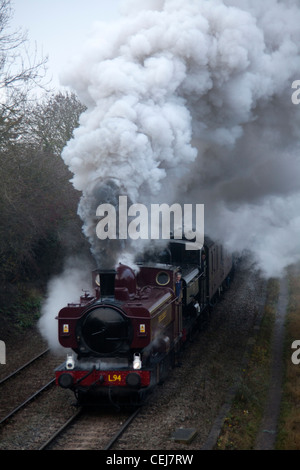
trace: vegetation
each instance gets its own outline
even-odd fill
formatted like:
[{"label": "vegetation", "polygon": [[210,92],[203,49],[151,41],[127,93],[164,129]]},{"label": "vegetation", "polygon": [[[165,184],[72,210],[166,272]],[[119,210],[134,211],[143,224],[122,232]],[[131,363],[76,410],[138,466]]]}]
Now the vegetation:
[{"label": "vegetation", "polygon": [[19,30],[11,32],[10,24],[13,13],[11,4],[11,0],[0,0],[0,100],[1,104],[0,115],[0,150],[7,149],[11,144],[13,145],[18,137],[22,132],[23,122],[26,111],[27,104],[31,97],[31,93],[37,86],[41,88],[45,87],[44,79],[45,81],[47,58],[37,58],[37,51],[30,52],[30,46],[26,35],[23,31]]},{"label": "vegetation", "polygon": [[[14,317],[20,324],[26,325],[29,309],[35,316],[40,299],[40,290],[47,281],[50,275],[60,269],[64,255],[70,250],[77,250],[84,242],[81,232],[81,224],[77,216],[78,194],[69,182],[71,175],[60,156],[62,149],[71,137],[74,129],[78,124],[79,117],[85,108],[73,93],[49,92],[44,84],[47,58],[38,59],[36,51],[31,53],[27,37],[22,31],[10,32],[10,22],[13,12],[10,0],[0,0],[0,197],[0,295],[1,315]],[[34,91],[38,86],[42,98],[34,99]]]},{"label": "vegetation", "polygon": [[[253,449],[264,409],[269,384],[270,358],[270,344],[272,336],[272,327],[275,315],[275,302],[277,302],[278,286],[277,280],[272,280],[268,287],[268,295],[261,327],[253,347],[249,363],[244,371],[240,387],[236,395],[230,412],[226,418],[216,446],[217,449]],[[275,446],[276,450],[300,450],[300,409],[299,405],[300,375],[300,364],[292,362],[292,355],[300,348],[291,348],[293,343],[300,340],[300,264],[288,267],[289,301],[285,329],[284,358],[284,374],[280,415],[278,425],[278,432]],[[296,353],[294,358],[299,360],[300,354]]]},{"label": "vegetation", "polygon": [[233,402],[230,412],[225,420],[215,449],[226,450],[232,449],[239,450],[248,450],[253,449],[263,414],[268,391],[270,376],[270,364],[271,356],[270,345],[272,337],[273,328],[279,291],[279,282],[275,279],[270,279],[267,288],[267,296],[262,319],[259,331],[256,335],[249,360],[243,372],[242,378]]},{"label": "vegetation", "polygon": [[291,359],[292,355],[296,350],[291,348],[293,342],[300,339],[300,266],[298,265],[289,268],[289,301],[286,324],[286,333],[284,349],[285,353],[284,361],[285,365],[284,383],[281,406],[281,412],[279,422],[279,429],[276,446],[278,450],[300,450],[300,409],[299,405],[300,391],[300,364],[293,363]]}]

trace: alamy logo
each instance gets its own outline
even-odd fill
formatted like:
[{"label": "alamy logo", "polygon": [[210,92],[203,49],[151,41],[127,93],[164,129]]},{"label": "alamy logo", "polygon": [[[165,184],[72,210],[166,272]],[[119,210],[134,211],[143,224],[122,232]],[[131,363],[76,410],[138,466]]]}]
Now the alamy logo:
[{"label": "alamy logo", "polygon": [[[101,218],[96,227],[96,233],[98,238],[102,240],[109,239],[119,239],[123,240],[129,237],[133,240],[141,239],[146,240],[148,239],[155,240],[161,239],[169,241],[172,230],[174,239],[180,239],[184,238],[194,242],[186,244],[186,250],[199,249],[203,246],[204,240],[204,204],[196,204],[194,209],[194,204],[184,204],[183,207],[179,204],[175,203],[170,206],[167,204],[150,204],[150,213],[144,204],[135,203],[128,207],[127,204],[127,196],[119,196],[118,215],[116,208],[111,204],[107,203],[99,205],[96,211],[96,216]],[[194,225],[193,222],[193,214],[194,216]]]},{"label": "alamy logo", "polygon": [[0,364],[6,364],[6,346],[4,342],[0,340]]},{"label": "alamy logo", "polygon": [[294,340],[291,346],[292,349],[296,349],[293,353],[291,357],[292,363],[296,365],[298,365],[300,362],[300,357],[299,359],[300,353],[300,340]]},{"label": "alamy logo", "polygon": [[300,80],[294,80],[291,87],[296,90],[292,93],[291,99],[293,104],[298,105],[300,102]]}]

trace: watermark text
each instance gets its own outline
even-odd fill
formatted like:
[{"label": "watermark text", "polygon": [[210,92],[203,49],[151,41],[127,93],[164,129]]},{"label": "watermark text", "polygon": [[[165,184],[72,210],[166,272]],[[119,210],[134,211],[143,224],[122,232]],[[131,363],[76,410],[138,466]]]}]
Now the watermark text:
[{"label": "watermark text", "polygon": [[0,340],[0,364],[1,364],[5,365],[6,363],[6,346],[4,341]]},{"label": "watermark text", "polygon": [[300,102],[300,80],[294,80],[292,84],[291,88],[296,90],[292,93],[291,98],[293,104],[298,105]]},{"label": "watermark text", "polygon": [[298,365],[300,362],[300,340],[294,340],[291,346],[292,349],[296,349],[295,350],[292,355],[291,358],[293,364]]},{"label": "watermark text", "polygon": [[118,210],[112,205],[108,203],[99,205],[96,211],[96,216],[101,218],[97,224],[96,229],[97,237],[102,240],[109,239],[118,239],[123,240],[129,238],[133,240],[141,239],[145,240],[149,239],[154,240],[169,240],[172,232],[174,239],[185,239],[194,243],[186,243],[186,249],[190,250],[195,249],[199,249],[203,246],[204,240],[204,204],[184,204],[183,207],[179,204],[175,203],[170,206],[167,204],[150,204],[150,211],[146,205],[137,203],[133,204],[128,207],[127,196],[119,196],[119,201]]}]

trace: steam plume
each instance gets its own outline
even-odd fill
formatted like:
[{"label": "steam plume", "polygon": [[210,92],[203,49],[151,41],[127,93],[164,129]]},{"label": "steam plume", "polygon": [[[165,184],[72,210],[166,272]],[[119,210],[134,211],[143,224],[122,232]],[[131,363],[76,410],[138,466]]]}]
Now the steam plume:
[{"label": "steam plume", "polygon": [[104,182],[113,181],[116,186],[115,196],[119,193],[127,194],[133,202],[184,202],[205,203],[205,231],[213,238],[219,238],[231,249],[251,249],[258,264],[266,275],[279,275],[287,264],[300,258],[300,225],[299,144],[298,133],[300,117],[299,109],[291,101],[291,84],[300,75],[300,9],[296,1],[256,0],[131,0],[124,3],[120,20],[113,24],[97,24],[79,60],[66,70],[62,81],[73,88],[88,108],[81,118],[79,127],[63,152],[63,159],[73,173],[73,184],[82,194],[79,213],[84,223],[84,231],[91,241],[95,255],[101,263],[104,257],[97,255],[100,242],[95,236],[95,207],[105,201],[107,190],[103,192]]},{"label": "steam plume", "polygon": [[58,344],[58,326],[55,318],[58,314],[59,310],[67,306],[67,304],[72,302],[77,303],[81,294],[83,294],[80,289],[91,290],[91,267],[88,260],[77,257],[67,259],[64,272],[51,280],[48,286],[47,296],[42,307],[42,315],[39,321],[38,327],[42,335],[48,342],[49,346],[54,352],[59,353],[65,350]]}]

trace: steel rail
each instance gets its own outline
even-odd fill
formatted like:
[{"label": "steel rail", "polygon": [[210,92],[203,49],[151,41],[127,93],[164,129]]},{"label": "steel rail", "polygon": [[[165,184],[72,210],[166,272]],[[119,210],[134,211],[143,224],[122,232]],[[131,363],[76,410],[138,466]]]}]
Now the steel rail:
[{"label": "steel rail", "polygon": [[[64,423],[46,442],[40,446],[39,450],[44,450],[64,431],[68,428],[70,424],[74,422],[83,412],[83,408],[80,408],[77,412]],[[116,433],[114,436],[104,448],[103,450],[110,450],[113,445],[120,437],[123,433],[128,427],[138,414],[140,412],[140,408],[137,408],[131,415]]]},{"label": "steel rail", "polygon": [[126,421],[115,435],[109,442],[103,450],[109,450],[120,437],[123,433],[129,426],[139,413],[141,409],[142,408],[137,408],[132,414]]},{"label": "steel rail", "polygon": [[17,369],[7,376],[0,380],[0,385],[2,384],[14,376],[40,358],[50,351],[50,349],[48,348],[38,355]]},{"label": "steel rail", "polygon": [[61,434],[71,423],[77,419],[82,412],[82,408],[81,408],[72,416],[55,432],[38,450],[44,450]]},{"label": "steel rail", "polygon": [[19,405],[14,409],[6,416],[2,419],[0,421],[0,425],[2,424],[10,418],[15,414],[21,409],[25,407],[26,405],[32,401],[39,395],[44,391],[51,386],[55,384],[55,379],[51,379],[51,381],[50,381],[36,392]]}]

